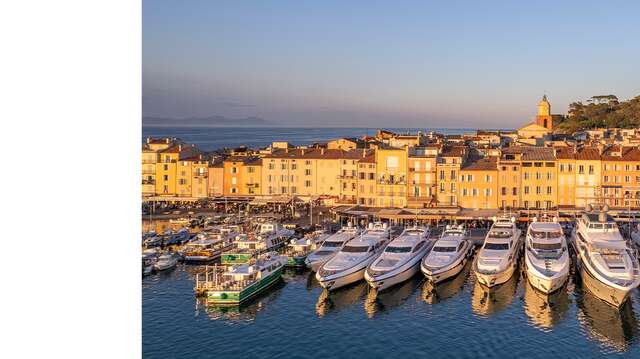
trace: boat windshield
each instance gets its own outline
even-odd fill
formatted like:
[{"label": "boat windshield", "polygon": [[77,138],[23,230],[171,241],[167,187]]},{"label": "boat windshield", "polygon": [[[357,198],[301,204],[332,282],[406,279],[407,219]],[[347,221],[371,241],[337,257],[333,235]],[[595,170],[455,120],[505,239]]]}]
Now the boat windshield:
[{"label": "boat windshield", "polygon": [[532,248],[538,250],[556,251],[561,249],[562,246],[561,243],[544,243],[532,242]]},{"label": "boat windshield", "polygon": [[364,253],[369,251],[369,247],[367,246],[344,246],[346,247],[342,248],[342,252],[353,253]]},{"label": "boat windshield", "polygon": [[509,244],[507,243],[492,243],[488,242],[484,244],[484,249],[493,250],[508,250],[509,248]]},{"label": "boat windshield", "polygon": [[422,235],[423,233],[423,231],[419,230],[408,230],[407,229],[406,234],[411,235]]},{"label": "boat windshield", "polygon": [[614,223],[593,223],[589,224],[589,226],[590,229],[616,229],[617,227],[618,226]]},{"label": "boat windshield", "polygon": [[390,253],[408,253],[411,251],[411,247],[403,246],[388,246],[385,251],[385,252]]},{"label": "boat windshield", "polygon": [[561,237],[563,232],[559,231],[539,231],[531,230],[531,236],[535,239],[556,239]]},{"label": "boat windshield", "polygon": [[434,252],[454,252],[456,251],[456,247],[442,246],[435,246],[433,249]]},{"label": "boat windshield", "polygon": [[510,238],[512,235],[513,234],[509,231],[490,231],[488,237],[491,238],[497,238],[501,239]]},{"label": "boat windshield", "polygon": [[343,243],[344,242],[334,241],[326,241],[323,243],[323,247],[340,247]]}]

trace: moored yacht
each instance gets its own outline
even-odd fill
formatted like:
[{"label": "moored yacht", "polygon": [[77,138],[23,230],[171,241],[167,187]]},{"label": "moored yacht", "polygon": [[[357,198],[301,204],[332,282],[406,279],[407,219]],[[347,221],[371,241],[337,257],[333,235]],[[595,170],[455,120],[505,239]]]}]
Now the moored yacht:
[{"label": "moored yacht", "polygon": [[570,257],[568,251],[566,239],[564,235],[562,226],[556,222],[534,222],[529,225],[526,237],[525,250],[525,263],[528,280],[534,288],[544,293],[551,293],[562,287],[568,278],[570,267]]},{"label": "moored yacht", "polygon": [[413,227],[405,230],[388,244],[380,256],[375,259],[367,268],[364,275],[365,279],[371,287],[382,290],[407,280],[420,271],[420,263],[422,259],[432,248],[434,241],[429,239],[430,231],[428,227]]},{"label": "moored yacht", "polygon": [[312,271],[316,271],[326,262],[335,256],[344,245],[358,235],[361,231],[356,227],[353,226],[349,223],[337,232],[325,239],[321,246],[316,250],[310,253],[305,259],[305,263]]},{"label": "moored yacht", "polygon": [[450,226],[448,225],[442,235],[435,243],[429,254],[425,256],[421,263],[421,270],[428,280],[434,283],[438,283],[457,275],[463,268],[468,259],[473,253],[473,245],[468,238],[468,232],[461,226]]},{"label": "moored yacht", "polygon": [[610,304],[619,307],[625,302],[630,292],[640,284],[640,266],[633,250],[622,237],[616,224],[612,217],[606,213],[606,205],[600,212],[592,211],[588,205],[586,210],[578,220],[572,234],[571,243],[574,247],[576,254],[577,266],[580,272],[582,281],[589,291],[599,298]]},{"label": "moored yacht", "polygon": [[392,232],[386,223],[377,222],[369,224],[369,228],[363,232],[357,237],[348,242],[335,256],[323,264],[317,272],[316,277],[321,286],[328,290],[333,290],[358,281],[364,279],[364,273],[368,265],[375,259],[377,255],[383,251],[389,240]]},{"label": "moored yacht", "polygon": [[195,240],[187,243],[183,251],[184,259],[186,263],[199,263],[210,262],[220,257],[222,252],[233,248],[233,244],[230,239],[228,233],[222,232],[215,232],[202,232],[197,235]]},{"label": "moored yacht", "polygon": [[516,227],[515,222],[515,218],[502,218],[494,218],[494,223],[486,235],[483,246],[479,251],[477,256],[473,264],[473,269],[477,279],[480,283],[489,287],[501,284],[507,281],[513,274],[518,264],[522,246],[521,235],[521,230]]}]

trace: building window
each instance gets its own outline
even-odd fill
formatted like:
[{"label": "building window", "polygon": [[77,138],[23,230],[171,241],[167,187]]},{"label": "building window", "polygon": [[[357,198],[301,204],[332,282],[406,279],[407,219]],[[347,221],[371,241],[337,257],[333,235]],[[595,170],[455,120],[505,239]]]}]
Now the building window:
[{"label": "building window", "polygon": [[281,188],[281,193],[286,194],[287,192],[287,187],[283,186]]},{"label": "building window", "polygon": [[298,169],[297,168],[297,164],[296,163],[292,163],[291,165],[291,169],[294,170]]},{"label": "building window", "polygon": [[517,187],[513,187],[512,190],[512,195],[515,195],[513,196],[517,195]]},{"label": "building window", "polygon": [[375,175],[372,171],[371,173],[369,173],[368,178],[369,180],[373,180],[375,179]]},{"label": "building window", "polygon": [[305,169],[305,174],[306,176],[310,176],[312,173],[311,169]]},{"label": "building window", "polygon": [[281,170],[286,170],[287,166],[286,163],[281,163]]},{"label": "building window", "polygon": [[485,175],[485,182],[490,183],[492,182],[492,176],[490,175]]},{"label": "building window", "polygon": [[578,169],[578,173],[580,174],[584,174],[584,165],[579,165]]},{"label": "building window", "polygon": [[547,186],[547,193],[548,195],[552,194],[552,188],[551,186]]},{"label": "building window", "polygon": [[502,187],[501,190],[501,195],[505,196],[507,193],[507,191],[506,187]]},{"label": "building window", "polygon": [[472,191],[472,196],[476,197],[478,194],[478,190],[475,188],[473,188]]},{"label": "building window", "polygon": [[463,196],[467,196],[468,194],[468,192],[466,188],[463,188],[462,192],[463,190]]},{"label": "building window", "polygon": [[291,192],[292,194],[296,194],[297,192],[297,188],[296,186],[292,186],[291,188]]},{"label": "building window", "polygon": [[164,181],[168,181],[168,175],[163,175],[163,179]]},{"label": "building window", "polygon": [[274,170],[274,163],[269,163],[268,165],[268,169],[270,170]]},{"label": "building window", "polygon": [[536,193],[537,195],[541,194],[541,188],[540,186],[536,186]]},{"label": "building window", "polygon": [[594,174],[594,167],[593,165],[589,165],[589,174]]},{"label": "building window", "polygon": [[524,193],[525,195],[529,194],[529,186],[525,186],[524,189]]},{"label": "building window", "polygon": [[485,191],[485,196],[490,197],[492,194],[492,189],[490,188],[486,188]]},{"label": "building window", "polygon": [[166,171],[168,171],[168,165],[166,164],[163,165],[163,170]]}]

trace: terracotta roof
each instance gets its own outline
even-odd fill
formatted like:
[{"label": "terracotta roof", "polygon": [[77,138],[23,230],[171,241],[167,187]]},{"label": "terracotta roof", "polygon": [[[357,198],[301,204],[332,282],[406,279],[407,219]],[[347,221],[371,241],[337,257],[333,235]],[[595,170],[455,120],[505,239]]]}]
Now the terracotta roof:
[{"label": "terracotta roof", "polygon": [[611,161],[640,161],[640,149],[637,147],[633,147],[627,146],[623,147],[619,145],[611,146],[604,150],[602,156],[601,155],[602,160]]},{"label": "terracotta roof", "polygon": [[577,154],[576,152],[575,158],[578,160],[600,160],[600,154],[597,148],[591,147],[585,147],[578,149]]},{"label": "terracotta roof", "polygon": [[362,149],[357,149],[348,151],[340,149],[329,149],[311,148],[303,149],[297,148],[295,149],[276,149],[270,154],[265,155],[264,158],[277,158],[282,159],[286,158],[295,159],[351,159],[356,160],[362,158]]},{"label": "terracotta roof", "polygon": [[529,146],[514,146],[504,148],[502,152],[505,154],[515,154],[519,153],[522,154],[521,160],[524,161],[554,161],[555,159],[552,148],[545,147]]},{"label": "terracotta roof", "polygon": [[177,144],[175,144],[163,150],[158,151],[161,153],[180,153],[181,149],[181,146]]},{"label": "terracotta roof", "polygon": [[443,157],[462,157],[464,154],[466,149],[465,147],[457,146],[447,146],[449,147],[444,147],[440,156]]},{"label": "terracotta roof", "polygon": [[468,171],[472,171],[479,170],[477,171],[497,170],[497,159],[494,157],[483,158],[472,162],[467,163],[461,170]]}]

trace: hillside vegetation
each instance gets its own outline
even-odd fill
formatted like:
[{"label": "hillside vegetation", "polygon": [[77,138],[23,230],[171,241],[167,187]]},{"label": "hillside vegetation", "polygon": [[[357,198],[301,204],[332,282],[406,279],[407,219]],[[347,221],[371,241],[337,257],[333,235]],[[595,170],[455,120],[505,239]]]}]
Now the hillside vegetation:
[{"label": "hillside vegetation", "polygon": [[581,102],[575,102],[570,104],[568,114],[565,118],[555,125],[556,129],[560,132],[565,132],[569,133],[581,130],[602,127],[640,128],[640,96],[637,96],[627,101],[620,102],[615,95],[604,95],[602,96],[594,96],[585,103]]}]

